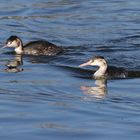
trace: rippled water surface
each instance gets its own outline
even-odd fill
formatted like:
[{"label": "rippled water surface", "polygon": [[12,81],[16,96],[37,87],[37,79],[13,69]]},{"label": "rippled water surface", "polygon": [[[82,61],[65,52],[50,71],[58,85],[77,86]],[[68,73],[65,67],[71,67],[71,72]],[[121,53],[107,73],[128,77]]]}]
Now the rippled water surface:
[{"label": "rippled water surface", "polygon": [[139,76],[131,77],[127,79],[109,80],[107,82],[103,80],[91,80],[92,72],[87,70],[93,67],[89,67],[82,69],[78,68],[78,65],[84,62],[94,55],[101,55],[105,57],[110,65],[123,67],[130,71],[140,71],[140,1],[138,0],[87,0],[73,1],[75,0],[36,0],[32,1],[24,0],[1,0],[0,9],[0,45],[3,46],[7,38],[11,35],[16,35],[22,38],[23,42],[26,43],[32,40],[41,39],[45,39],[64,48],[64,53],[55,57],[33,56],[22,55],[23,64],[18,72],[7,70],[5,64],[12,60],[16,60],[19,56],[9,53],[10,49],[1,49],[0,54],[0,138],[6,140],[13,140],[18,139],[23,140],[27,139],[34,140],[44,140],[49,139],[54,140],[59,139],[63,140],[70,139],[91,140],[95,139],[106,140],[111,139],[116,140],[120,139],[127,140],[140,140],[140,80]]}]

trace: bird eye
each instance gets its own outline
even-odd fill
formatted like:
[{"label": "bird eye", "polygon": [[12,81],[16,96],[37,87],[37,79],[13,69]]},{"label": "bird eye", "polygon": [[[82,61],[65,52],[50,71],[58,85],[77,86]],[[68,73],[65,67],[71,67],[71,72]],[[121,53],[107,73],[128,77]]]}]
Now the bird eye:
[{"label": "bird eye", "polygon": [[6,44],[10,45],[12,42],[10,41]]}]

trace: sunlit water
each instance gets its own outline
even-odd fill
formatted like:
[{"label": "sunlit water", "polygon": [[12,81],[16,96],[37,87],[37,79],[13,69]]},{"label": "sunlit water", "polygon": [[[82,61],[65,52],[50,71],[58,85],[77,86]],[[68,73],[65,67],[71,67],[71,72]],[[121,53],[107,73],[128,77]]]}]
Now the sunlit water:
[{"label": "sunlit water", "polygon": [[45,39],[64,48],[64,53],[55,57],[44,57],[22,56],[23,63],[21,72],[6,71],[6,63],[17,58],[14,54],[6,53],[9,49],[1,49],[0,60],[0,139],[8,140],[13,140],[18,139],[23,140],[27,139],[34,140],[44,140],[49,139],[54,140],[59,139],[63,140],[70,139],[90,140],[97,139],[106,140],[111,139],[116,140],[121,139],[125,140],[132,139],[140,139],[140,114],[139,110],[140,106],[140,81],[139,77],[132,77],[127,79],[109,80],[107,82],[102,80],[96,81],[89,78],[92,74],[84,69],[93,69],[89,67],[79,70],[78,65],[84,62],[94,55],[101,55],[105,57],[110,65],[123,67],[129,70],[140,71],[140,27],[139,23],[140,7],[140,0],[129,0],[110,0],[106,1],[102,0],[83,0],[79,1],[67,0],[52,0],[48,1],[44,0],[36,0],[32,1],[24,0],[2,0],[0,6],[0,26],[1,35],[0,42],[2,47],[6,39],[11,35],[17,35],[22,38],[25,43],[32,40],[41,39]]}]

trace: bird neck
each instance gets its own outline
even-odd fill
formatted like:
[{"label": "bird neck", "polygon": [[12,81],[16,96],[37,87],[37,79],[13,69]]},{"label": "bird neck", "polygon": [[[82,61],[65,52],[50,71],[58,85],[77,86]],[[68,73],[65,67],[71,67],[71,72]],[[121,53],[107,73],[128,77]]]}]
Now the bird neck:
[{"label": "bird neck", "polygon": [[106,74],[107,66],[106,62],[104,65],[99,66],[98,70],[94,73],[94,77],[97,78],[104,77]]},{"label": "bird neck", "polygon": [[23,43],[21,39],[17,39],[17,47],[15,48],[15,52],[18,54],[22,54],[23,52]]}]

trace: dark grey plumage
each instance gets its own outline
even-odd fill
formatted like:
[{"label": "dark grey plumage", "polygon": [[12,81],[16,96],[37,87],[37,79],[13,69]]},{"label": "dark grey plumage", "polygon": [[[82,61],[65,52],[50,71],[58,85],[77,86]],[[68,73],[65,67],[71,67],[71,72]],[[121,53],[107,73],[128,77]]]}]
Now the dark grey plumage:
[{"label": "dark grey plumage", "polygon": [[55,45],[47,41],[43,40],[39,40],[37,41],[33,41],[25,45],[23,49],[24,49],[24,53],[27,54],[40,55],[44,55],[53,56],[58,54],[62,52],[62,48]]}]

